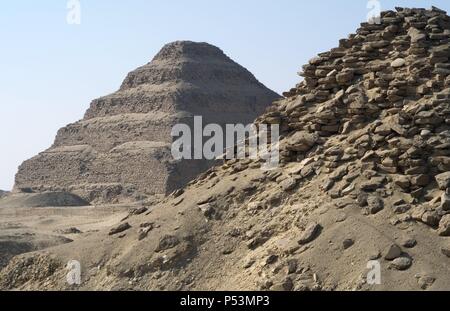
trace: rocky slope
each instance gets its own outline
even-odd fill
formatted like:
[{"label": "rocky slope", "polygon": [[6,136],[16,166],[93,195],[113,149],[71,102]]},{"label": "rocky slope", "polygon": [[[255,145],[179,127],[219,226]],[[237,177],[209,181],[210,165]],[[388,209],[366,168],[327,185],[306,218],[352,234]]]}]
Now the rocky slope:
[{"label": "rocky slope", "polygon": [[[305,79],[286,94],[287,98],[276,102],[257,122],[280,123],[282,130],[280,167],[272,171],[262,171],[258,160],[232,160],[209,170],[186,188],[147,210],[137,210],[109,231],[43,252],[18,256],[0,274],[0,286],[5,289],[42,289],[237,290],[418,290],[450,288],[450,174],[448,168],[450,156],[450,42],[450,17],[436,7],[430,10],[399,8],[395,11],[383,12],[380,25],[363,23],[356,33],[340,41],[339,47],[318,56],[305,65],[301,74]],[[82,263],[83,283],[77,287],[67,286],[65,264],[74,259]],[[374,260],[380,264],[381,285],[369,285],[367,263]]]},{"label": "rocky slope", "polygon": [[218,48],[208,44],[184,41],[167,44],[150,63],[129,73],[118,91],[110,95],[94,100],[85,115],[84,119],[60,129],[52,147],[21,165],[16,176],[15,190],[27,192],[62,191],[71,192],[90,202],[114,202],[118,200],[142,200],[146,195],[167,194],[183,186],[212,165],[210,161],[190,161],[188,166],[185,161],[173,161],[170,150],[172,141],[171,131],[174,124],[183,123],[192,126],[193,116],[203,116],[204,123],[216,123],[222,125],[229,123],[251,123],[272,101],[280,96],[266,88],[252,74],[229,58]]}]

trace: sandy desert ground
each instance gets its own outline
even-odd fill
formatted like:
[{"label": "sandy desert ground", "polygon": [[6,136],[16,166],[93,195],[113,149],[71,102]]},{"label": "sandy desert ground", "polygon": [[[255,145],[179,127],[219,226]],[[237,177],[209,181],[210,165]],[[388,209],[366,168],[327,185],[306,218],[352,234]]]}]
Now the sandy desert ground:
[{"label": "sandy desert ground", "polygon": [[60,244],[69,243],[80,238],[88,236],[106,227],[112,226],[117,223],[128,214],[129,210],[133,208],[133,204],[123,205],[95,206],[65,207],[36,207],[32,208],[19,205],[28,195],[16,195],[0,200],[0,268],[3,268],[13,256],[22,253],[36,251]]}]

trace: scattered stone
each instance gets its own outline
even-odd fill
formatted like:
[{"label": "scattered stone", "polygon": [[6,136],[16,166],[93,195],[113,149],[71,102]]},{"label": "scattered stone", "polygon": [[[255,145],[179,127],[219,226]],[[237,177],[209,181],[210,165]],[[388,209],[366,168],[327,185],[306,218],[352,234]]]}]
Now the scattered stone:
[{"label": "scattered stone", "polygon": [[270,265],[275,263],[276,261],[277,263],[278,257],[277,255],[271,255],[269,256],[268,256],[265,263],[267,264],[265,265]]},{"label": "scattered stone", "polygon": [[370,195],[367,200],[368,210],[371,215],[376,214],[382,210],[383,210],[384,206],[383,200],[379,197],[374,195]]},{"label": "scattered stone", "polygon": [[330,179],[334,181],[338,181],[340,180],[347,174],[348,170],[346,166],[342,166],[337,169],[330,175]]},{"label": "scattered stone", "polygon": [[420,287],[422,290],[426,290],[430,288],[435,283],[436,279],[435,277],[429,275],[425,275],[423,276],[419,276],[418,279],[418,283]]},{"label": "scattered stone", "polygon": [[123,223],[118,226],[111,229],[109,233],[109,235],[114,235],[120,233],[121,233],[131,228],[131,225],[128,223]]},{"label": "scattered stone", "polygon": [[253,266],[256,261],[253,259],[249,259],[244,263],[243,267],[244,269],[248,269]]},{"label": "scattered stone", "polygon": [[285,191],[289,191],[294,189],[297,185],[297,181],[295,179],[291,178],[288,178],[286,179],[280,183],[280,187]]},{"label": "scattered stone", "polygon": [[273,233],[271,230],[264,230],[258,233],[252,238],[247,242],[247,247],[252,250],[256,249],[257,248],[267,242],[271,237]]},{"label": "scattered stone", "polygon": [[410,239],[406,239],[402,244],[403,247],[408,248],[413,248],[417,245],[417,241],[415,239],[411,238]]},{"label": "scattered stone", "polygon": [[324,191],[328,191],[332,189],[335,184],[335,181],[331,179],[328,180],[324,183],[322,187]]},{"label": "scattered stone", "polygon": [[435,178],[438,184],[440,190],[445,190],[448,188],[450,188],[450,171],[435,176]]},{"label": "scattered stone", "polygon": [[412,261],[410,258],[406,257],[398,257],[391,262],[390,267],[391,267],[397,270],[403,271],[409,269],[412,265]]},{"label": "scattered stone", "polygon": [[183,202],[185,198],[183,197],[178,197],[178,199],[177,197],[173,203],[174,206],[178,206],[179,205]]},{"label": "scattered stone", "polygon": [[394,244],[392,244],[386,249],[384,258],[389,261],[391,261],[401,256],[402,255],[402,251],[400,247],[398,245]]},{"label": "scattered stone", "polygon": [[421,187],[426,186],[428,185],[430,181],[430,177],[428,175],[424,174],[419,174],[421,175],[414,176],[411,180],[412,185]]},{"label": "scattered stone", "polygon": [[354,71],[352,70],[346,70],[336,75],[336,80],[338,84],[342,85],[346,85],[350,83],[353,80],[354,76]]},{"label": "scattered stone", "polygon": [[377,260],[381,258],[381,256],[382,256],[380,251],[374,251],[373,253],[369,255],[369,260]]},{"label": "scattered stone", "polygon": [[206,203],[207,204],[200,205],[198,206],[200,210],[205,217],[210,218],[215,214],[215,210],[212,204]]},{"label": "scattered stone", "polygon": [[341,193],[344,196],[346,196],[352,193],[355,189],[355,185],[353,184],[350,185],[342,190]]},{"label": "scattered stone", "polygon": [[134,215],[140,215],[148,211],[148,208],[144,207],[139,207],[141,208],[138,208],[132,211],[131,214]]},{"label": "scattered stone", "polygon": [[170,235],[166,235],[161,238],[157,247],[155,250],[155,252],[159,252],[173,248],[177,246],[180,242],[178,238],[174,236]]},{"label": "scattered stone", "polygon": [[233,253],[234,251],[234,247],[231,245],[226,246],[222,251],[222,254],[225,255],[229,255]]},{"label": "scattered stone", "polygon": [[322,229],[321,225],[320,225],[316,223],[311,223],[313,224],[308,225],[301,235],[298,241],[298,242],[300,245],[307,244],[315,240],[320,233]]},{"label": "scattered stone", "polygon": [[298,264],[296,260],[289,260],[287,264],[287,275],[296,273],[298,268]]},{"label": "scattered stone", "polygon": [[439,226],[440,221],[441,217],[435,212],[437,211],[425,211],[422,215],[420,220],[424,223],[434,228]]},{"label": "scattered stone", "polygon": [[139,241],[145,239],[147,236],[149,232],[153,230],[153,225],[149,225],[151,226],[145,226],[147,227],[140,228],[138,238]]},{"label": "scattered stone", "polygon": [[198,201],[197,200],[197,205],[201,206],[204,205],[205,205],[212,202],[216,200],[215,196],[213,195],[209,195],[203,198]]},{"label": "scattered stone", "polygon": [[175,190],[171,195],[174,197],[172,198],[177,198],[183,194],[184,194],[185,190],[183,189],[179,189]]},{"label": "scattered stone", "polygon": [[151,227],[153,228],[154,227],[154,223],[148,222],[140,224],[140,228],[144,228]]},{"label": "scattered stone", "polygon": [[369,192],[374,191],[382,186],[379,182],[374,180],[369,180],[371,181],[364,182],[360,184],[360,188],[362,191],[366,191]]},{"label": "scattered stone", "polygon": [[438,232],[440,236],[450,236],[450,214],[448,215],[443,216],[439,224]]},{"label": "scattered stone", "polygon": [[393,67],[396,68],[403,67],[406,63],[405,59],[399,58],[395,60],[391,63],[392,68]]},{"label": "scattered stone", "polygon": [[392,208],[394,213],[399,214],[403,214],[407,212],[411,209],[411,206],[408,204],[404,204],[400,205],[394,205]]},{"label": "scattered stone", "polygon": [[280,283],[277,283],[273,285],[270,287],[271,291],[292,291],[294,287],[294,284],[291,278],[287,277],[285,280]]},{"label": "scattered stone", "polygon": [[296,132],[295,134],[288,139],[287,143],[290,150],[298,151],[302,152],[310,150],[316,143],[318,140],[318,136],[315,134],[313,134],[305,132]]},{"label": "scattered stone", "polygon": [[440,208],[444,211],[450,211],[450,195],[446,192],[442,194],[441,199]]},{"label": "scattered stone", "polygon": [[345,239],[343,242],[343,246],[344,250],[346,250],[353,246],[355,242],[354,241],[353,239]]},{"label": "scattered stone", "polygon": [[80,234],[83,232],[77,228],[73,227],[70,228],[56,231],[59,233],[62,234]]},{"label": "scattered stone", "polygon": [[411,185],[410,179],[406,176],[402,176],[404,175],[400,176],[396,176],[394,180],[394,184],[401,188],[402,189],[406,191],[409,190],[409,189]]},{"label": "scattered stone", "polygon": [[368,202],[368,194],[364,192],[360,192],[357,197],[357,202],[360,207],[364,207],[367,206]]}]

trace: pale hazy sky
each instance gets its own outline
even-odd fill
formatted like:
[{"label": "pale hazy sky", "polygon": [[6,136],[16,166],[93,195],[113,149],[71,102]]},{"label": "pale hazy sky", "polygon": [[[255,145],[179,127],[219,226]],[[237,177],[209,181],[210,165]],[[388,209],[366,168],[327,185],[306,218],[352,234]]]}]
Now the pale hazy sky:
[{"label": "pale hazy sky", "polygon": [[[20,163],[51,146],[58,128],[82,118],[91,100],[114,91],[119,87],[127,72],[148,62],[165,43],[177,40],[205,41],[220,47],[229,56],[252,72],[265,85],[280,93],[294,86],[300,80],[296,74],[302,65],[318,53],[337,46],[338,40],[355,31],[359,24],[366,19],[370,9],[366,8],[369,0],[328,0],[303,1],[297,0],[230,0],[226,1],[208,0],[133,0],[123,1],[101,0],[79,0],[81,7],[81,25],[69,25],[66,20],[68,0],[16,0],[3,2],[0,6],[0,36],[1,40],[0,57],[0,131],[1,135],[0,166],[0,189],[8,190],[12,188],[15,173]],[[396,6],[425,7],[437,6],[450,12],[450,0],[427,1],[421,0],[379,0],[382,10],[391,9]]]}]

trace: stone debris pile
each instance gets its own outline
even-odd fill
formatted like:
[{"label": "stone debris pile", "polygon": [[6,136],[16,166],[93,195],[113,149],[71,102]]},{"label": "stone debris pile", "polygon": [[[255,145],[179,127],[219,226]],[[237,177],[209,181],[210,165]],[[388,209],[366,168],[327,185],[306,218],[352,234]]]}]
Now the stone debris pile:
[{"label": "stone debris pile", "polygon": [[403,221],[416,220],[436,228],[440,226],[440,235],[446,235],[449,228],[446,216],[450,211],[450,19],[444,11],[434,8],[430,10],[420,9],[397,8],[397,11],[382,12],[380,24],[362,23],[357,32],[339,42],[339,46],[310,60],[299,74],[305,79],[294,88],[284,94],[287,98],[276,103],[268,113],[258,119],[262,123],[277,117],[286,138],[281,142],[281,160],[284,165],[294,162],[308,161],[308,165],[302,165],[301,179],[309,175],[308,167],[313,168],[314,174],[327,176],[322,187],[333,199],[350,197],[359,205],[366,208],[368,214],[375,214],[389,206]]}]

